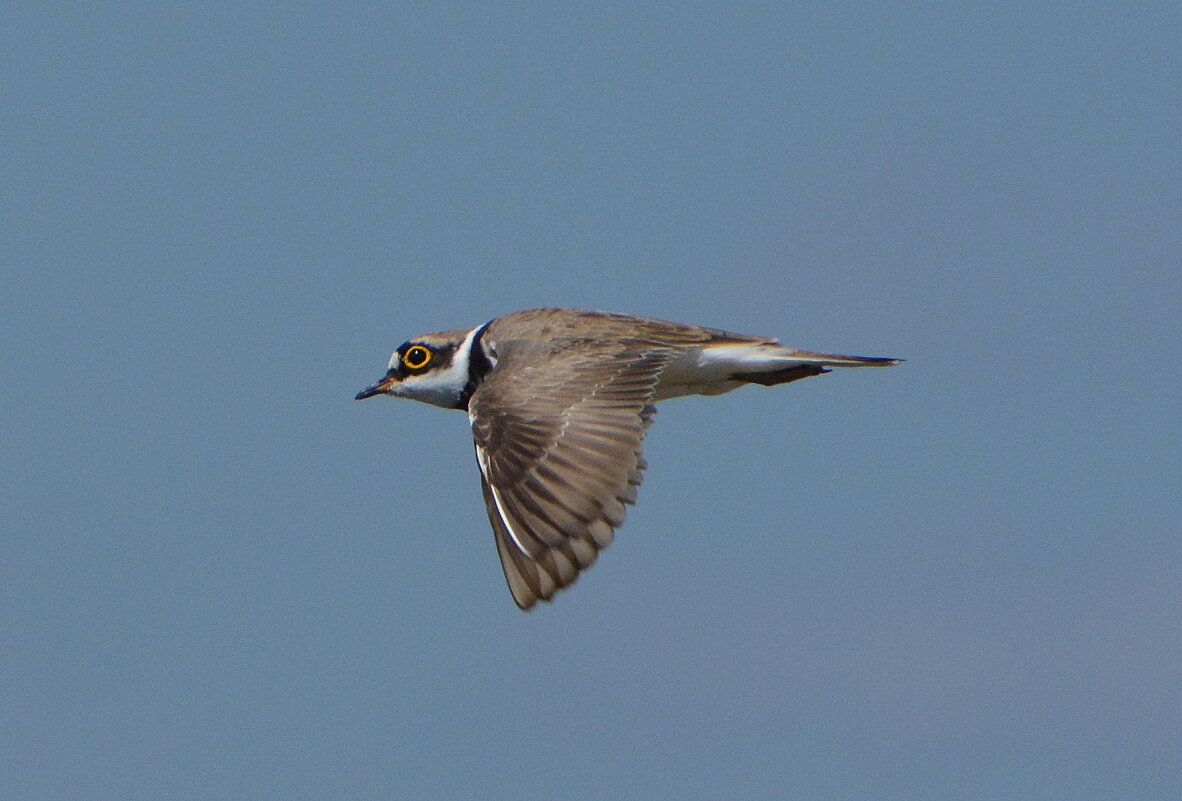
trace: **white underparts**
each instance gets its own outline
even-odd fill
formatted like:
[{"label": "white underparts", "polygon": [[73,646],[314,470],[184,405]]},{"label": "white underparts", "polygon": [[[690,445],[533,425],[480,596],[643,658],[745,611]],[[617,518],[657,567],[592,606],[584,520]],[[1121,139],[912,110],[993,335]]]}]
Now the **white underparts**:
[{"label": "white underparts", "polygon": [[732,379],[737,374],[746,374],[772,372],[807,364],[842,366],[851,365],[852,360],[847,357],[798,351],[772,343],[757,342],[706,346],[684,351],[672,360],[661,374],[653,402],[688,395],[716,395],[731,391],[748,382]]},{"label": "white underparts", "polygon": [[791,364],[786,351],[778,346],[760,343],[730,345],[718,345],[684,351],[672,360],[661,374],[653,402],[688,395],[717,395],[733,390],[744,383],[730,379],[736,372],[758,372],[775,370]]}]

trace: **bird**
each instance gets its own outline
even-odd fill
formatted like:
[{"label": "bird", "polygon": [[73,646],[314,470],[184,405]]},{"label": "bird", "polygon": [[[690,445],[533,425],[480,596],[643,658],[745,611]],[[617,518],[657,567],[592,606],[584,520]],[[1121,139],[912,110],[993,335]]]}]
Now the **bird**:
[{"label": "bird", "polygon": [[641,445],[660,401],[687,395],[718,395],[748,384],[774,386],[821,374],[835,367],[879,367],[897,364],[900,359],[841,355],[800,350],[780,345],[776,339],[639,316],[569,308],[547,307],[509,313],[472,328],[424,334],[406,341],[393,352],[385,376],[354,396],[358,401],[384,394],[468,412],[485,503],[508,588],[517,607],[526,611],[574,583],[613,539],[615,530],[625,521],[625,505],[634,504],[646,465]]}]

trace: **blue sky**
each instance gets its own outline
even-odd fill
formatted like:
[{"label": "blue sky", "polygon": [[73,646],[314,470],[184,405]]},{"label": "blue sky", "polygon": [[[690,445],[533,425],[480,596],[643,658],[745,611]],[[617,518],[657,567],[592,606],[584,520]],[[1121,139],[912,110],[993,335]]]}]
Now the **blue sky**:
[{"label": "blue sky", "polygon": [[[2,94],[2,426],[0,795],[33,799],[449,798],[1176,799],[1182,791],[1182,518],[1178,373],[1182,191],[1181,14],[1175,4],[563,4],[344,4],[13,5],[6,13]],[[464,416],[402,401],[353,402],[401,341],[419,332],[473,326],[507,311],[550,303],[630,312],[779,337],[796,347],[907,358],[902,366],[664,404],[645,446],[650,466],[639,503],[597,566],[554,604],[521,615],[502,584]]]}]

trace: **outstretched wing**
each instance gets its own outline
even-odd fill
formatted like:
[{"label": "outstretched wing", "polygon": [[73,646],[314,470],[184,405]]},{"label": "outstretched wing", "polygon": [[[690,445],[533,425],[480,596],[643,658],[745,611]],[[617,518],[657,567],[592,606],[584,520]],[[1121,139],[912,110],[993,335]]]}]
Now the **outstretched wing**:
[{"label": "outstretched wing", "polygon": [[538,599],[549,600],[559,590],[573,583],[611,541],[625,514],[624,504],[634,503],[645,465],[640,446],[654,411],[651,405],[658,377],[670,359],[671,350],[644,344],[554,340],[498,343],[498,364],[472,396],[469,409],[484,497],[508,585],[517,605],[527,611]]}]

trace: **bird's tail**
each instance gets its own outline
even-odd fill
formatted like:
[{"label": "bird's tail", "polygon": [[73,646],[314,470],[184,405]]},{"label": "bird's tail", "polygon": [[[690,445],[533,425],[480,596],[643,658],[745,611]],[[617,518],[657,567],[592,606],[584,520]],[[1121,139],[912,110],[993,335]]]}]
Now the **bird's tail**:
[{"label": "bird's tail", "polygon": [[794,349],[772,344],[767,344],[751,349],[751,355],[742,359],[743,369],[738,370],[731,375],[732,380],[744,381],[769,386],[780,384],[828,372],[834,367],[882,367],[896,365],[903,360],[886,357],[868,357],[823,353]]}]

